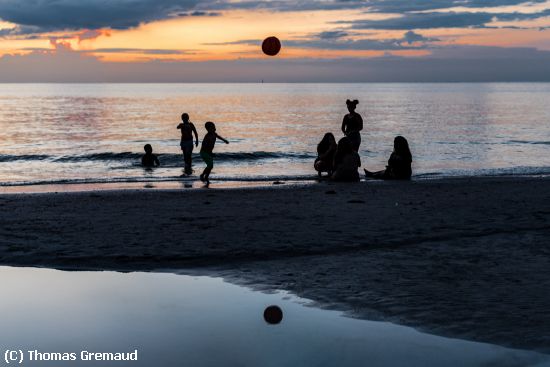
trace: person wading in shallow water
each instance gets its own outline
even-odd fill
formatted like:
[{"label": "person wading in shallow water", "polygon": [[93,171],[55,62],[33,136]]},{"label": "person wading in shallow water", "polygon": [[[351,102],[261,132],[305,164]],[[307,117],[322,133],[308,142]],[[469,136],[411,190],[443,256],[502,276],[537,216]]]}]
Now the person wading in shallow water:
[{"label": "person wading in shallow water", "polygon": [[180,146],[184,157],[185,169],[185,174],[189,175],[192,174],[192,162],[193,140],[193,133],[195,137],[195,146],[198,147],[198,135],[195,127],[193,123],[189,121],[189,116],[187,113],[183,113],[181,117],[182,121],[176,128],[181,130],[181,137]]},{"label": "person wading in shallow water", "polygon": [[142,157],[142,161],[141,159],[142,166],[147,168],[156,167],[160,165],[160,163],[158,157],[154,154],[153,153],[153,149],[151,145],[147,143],[144,147],[145,154]]},{"label": "person wading in shallow water", "polygon": [[361,141],[361,137],[360,132],[363,128],[363,121],[361,115],[355,112],[356,107],[359,102],[357,100],[352,100],[347,99],[346,103],[349,113],[344,116],[342,123],[341,129],[345,136],[348,137],[352,145],[354,151],[358,152]]}]

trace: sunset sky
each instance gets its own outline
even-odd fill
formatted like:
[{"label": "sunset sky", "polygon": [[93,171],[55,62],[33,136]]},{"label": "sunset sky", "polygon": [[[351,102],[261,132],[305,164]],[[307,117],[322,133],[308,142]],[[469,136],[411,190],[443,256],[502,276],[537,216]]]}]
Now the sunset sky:
[{"label": "sunset sky", "polygon": [[[391,81],[550,80],[550,0],[521,1],[515,0],[398,0],[253,1],[227,0],[0,0],[0,81],[256,81],[260,78],[273,81]],[[261,40],[272,35],[279,37],[284,45],[281,53],[273,59],[263,55],[260,48]]]}]

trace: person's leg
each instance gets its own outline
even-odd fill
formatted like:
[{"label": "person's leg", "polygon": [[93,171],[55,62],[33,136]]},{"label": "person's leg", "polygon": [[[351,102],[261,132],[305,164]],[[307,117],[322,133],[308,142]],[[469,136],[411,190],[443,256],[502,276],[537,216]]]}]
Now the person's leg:
[{"label": "person's leg", "polygon": [[184,159],[185,165],[185,173],[187,174],[191,174],[192,172],[192,156],[193,146],[192,141],[188,142],[185,142],[185,144],[183,148]]},{"label": "person's leg", "polygon": [[208,185],[209,183],[209,176],[213,168],[214,163],[213,161],[213,157],[210,153],[209,156],[209,160],[207,165],[207,169],[205,170],[206,172],[204,177]]},{"label": "person's leg", "polygon": [[201,152],[201,156],[206,164],[207,165],[200,177],[201,180],[207,182],[205,183],[209,183],[209,176],[213,167],[213,159],[212,155],[206,152]]},{"label": "person's leg", "polygon": [[359,132],[355,132],[348,135],[349,140],[350,139],[352,146],[353,150],[358,153],[361,142],[361,136]]},{"label": "person's leg", "polygon": [[208,183],[209,183],[209,176],[211,172],[212,168],[207,166],[203,172],[202,176],[204,181]]},{"label": "person's leg", "polygon": [[182,143],[180,143],[181,153],[182,155],[183,153],[183,166],[185,169],[185,146],[182,141]]},{"label": "person's leg", "polygon": [[318,157],[315,161],[314,165],[314,169],[318,172],[318,176],[320,177],[322,176],[323,166],[322,162]]}]

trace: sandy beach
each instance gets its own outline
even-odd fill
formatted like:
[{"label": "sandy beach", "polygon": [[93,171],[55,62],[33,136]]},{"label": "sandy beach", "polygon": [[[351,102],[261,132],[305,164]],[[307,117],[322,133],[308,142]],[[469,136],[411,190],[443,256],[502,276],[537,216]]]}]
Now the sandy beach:
[{"label": "sandy beach", "polygon": [[465,178],[403,182],[364,182],[356,184],[323,183],[299,187],[283,185],[259,189],[214,189],[153,190],[132,190],[37,194],[0,194],[0,265],[39,266],[73,270],[166,271],[219,275],[232,282],[263,290],[284,289],[313,300],[323,307],[347,311],[352,316],[400,323],[436,334],[550,352],[550,319],[547,315],[550,292],[550,178]]}]

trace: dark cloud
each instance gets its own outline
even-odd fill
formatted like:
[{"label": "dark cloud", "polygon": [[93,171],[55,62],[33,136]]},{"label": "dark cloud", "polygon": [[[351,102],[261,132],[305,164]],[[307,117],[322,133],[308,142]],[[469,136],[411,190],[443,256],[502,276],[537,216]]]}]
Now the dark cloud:
[{"label": "dark cloud", "polygon": [[327,10],[361,9],[367,7],[369,1],[363,0],[277,0],[266,1],[260,0],[247,0],[235,2],[224,0],[203,1],[200,6],[201,9],[216,10],[224,10],[241,9],[248,10],[252,9],[261,10],[268,10],[285,12],[290,11],[304,11]]},{"label": "dark cloud", "polygon": [[39,38],[39,36],[33,36],[33,34],[40,33],[40,28],[32,26],[17,25],[13,28],[5,29],[0,30],[0,38],[5,37],[14,38],[18,38],[19,36],[26,35],[25,39],[30,39]]},{"label": "dark cloud", "polygon": [[336,39],[348,36],[349,34],[348,32],[339,30],[335,30],[337,31],[327,31],[319,33],[317,36],[320,39]]},{"label": "dark cloud", "polygon": [[404,30],[409,29],[451,28],[481,26],[489,22],[493,19],[494,15],[485,13],[457,13],[453,12],[447,13],[410,13],[403,16],[382,20],[361,20],[352,22],[353,29],[380,29],[389,30],[400,29]]},{"label": "dark cloud", "polygon": [[365,51],[372,50],[399,50],[422,49],[427,48],[431,42],[439,41],[439,39],[426,37],[412,31],[407,31],[402,38],[386,39],[373,39],[365,38],[343,39],[344,36],[326,37],[325,32],[319,34],[311,40],[291,40],[283,42],[285,46],[304,48],[310,48],[330,50],[361,50]]},{"label": "dark cloud", "polygon": [[417,42],[424,43],[440,41],[437,38],[425,37],[423,35],[416,33],[413,31],[409,31],[404,34],[402,41],[410,45],[414,43],[419,43]]},{"label": "dark cloud", "polygon": [[[350,22],[353,29],[372,29],[395,30],[444,28],[466,28],[470,27],[481,28],[494,21],[513,21],[530,20],[548,16],[550,15],[550,9],[535,13],[498,13],[476,12],[440,12],[418,13],[407,13],[402,16],[381,20],[361,20]],[[343,24],[348,22],[339,22]]]},{"label": "dark cloud", "polygon": [[510,6],[524,4],[539,4],[544,3],[548,0],[312,0],[272,0],[268,1],[258,0],[231,1],[223,0],[210,0],[201,2],[199,6],[202,9],[215,10],[226,9],[224,10],[237,9],[261,9],[277,11],[302,11],[325,10],[364,9],[371,13],[389,13],[402,14],[414,12],[425,11],[441,10],[459,7],[474,9],[489,7],[497,7]]},{"label": "dark cloud", "polygon": [[401,0],[371,0],[366,2],[369,12],[390,13],[401,13],[447,9],[455,7],[477,8],[490,7],[498,7],[516,5],[528,3],[534,4],[537,3],[543,3],[547,0],[534,0],[530,1],[524,0],[411,0],[407,1]]},{"label": "dark cloud", "polygon": [[198,17],[206,17],[219,16],[223,15],[219,12],[215,12],[197,11],[192,11],[194,12],[180,13],[179,12],[178,16],[183,17],[187,16]]},{"label": "dark cloud", "polygon": [[[531,14],[514,13],[460,12],[445,12],[443,10],[458,6],[473,9],[524,4],[527,0],[293,0],[274,0],[270,1],[250,0],[238,1],[218,0],[39,0],[0,0],[0,19],[19,25],[14,30],[0,30],[0,36],[10,36],[25,35],[65,30],[127,29],[145,23],[177,16],[219,16],[223,10],[240,9],[264,9],[272,11],[303,11],[349,9],[363,9],[367,13],[393,13],[401,16],[386,20],[359,20],[351,25],[355,28],[365,29],[400,29],[405,30],[450,27],[485,27],[495,16],[502,20],[519,20],[532,19],[550,15],[548,11]],[[546,2],[544,0],[529,0],[530,4]]]},{"label": "dark cloud", "polygon": [[199,0],[91,0],[0,0],[0,19],[23,26],[16,32],[21,33],[32,33],[62,30],[98,29],[102,28],[125,29],[137,26],[142,23],[167,18],[179,12],[192,10],[198,4]]}]

